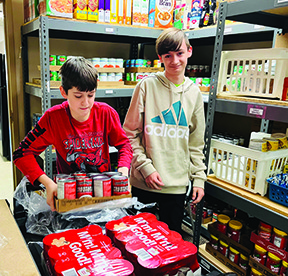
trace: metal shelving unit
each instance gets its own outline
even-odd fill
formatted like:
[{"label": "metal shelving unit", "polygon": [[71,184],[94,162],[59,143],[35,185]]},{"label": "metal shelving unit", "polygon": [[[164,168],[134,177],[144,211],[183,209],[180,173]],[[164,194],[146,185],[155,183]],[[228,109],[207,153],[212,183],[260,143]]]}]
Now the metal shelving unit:
[{"label": "metal shelving unit", "polygon": [[[288,123],[288,104],[278,105],[272,101],[262,102],[253,99],[247,100],[237,100],[217,98],[217,93],[218,75],[222,48],[225,31],[225,19],[256,24],[264,25],[277,28],[283,28],[283,32],[287,31],[288,25],[288,1],[272,0],[263,1],[259,0],[244,0],[233,2],[222,2],[220,5],[219,17],[216,36],[212,69],[211,84],[208,100],[206,125],[205,140],[206,144],[204,150],[207,163],[209,159],[209,153],[214,117],[215,112],[222,112],[235,115],[250,116],[249,111],[249,105],[256,103],[258,107],[264,110],[262,122],[276,121]],[[258,203],[251,198],[246,198],[240,193],[236,193],[232,186],[231,190],[228,190],[208,179],[205,189],[206,193],[250,214],[287,232],[288,230],[288,208],[283,212],[278,211],[277,207],[272,208]],[[201,255],[201,260],[204,258]]]}]

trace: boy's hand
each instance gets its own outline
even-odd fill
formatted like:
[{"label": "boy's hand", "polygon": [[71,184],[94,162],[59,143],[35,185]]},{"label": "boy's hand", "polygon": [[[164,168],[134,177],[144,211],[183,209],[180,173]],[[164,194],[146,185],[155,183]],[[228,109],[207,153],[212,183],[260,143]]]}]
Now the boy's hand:
[{"label": "boy's hand", "polygon": [[193,192],[192,196],[193,204],[196,204],[200,202],[203,197],[205,193],[204,194],[204,189],[199,187],[193,187]]},{"label": "boy's hand", "polygon": [[164,183],[163,183],[161,178],[158,172],[154,171],[156,172],[154,172],[148,176],[146,177],[145,181],[147,186],[152,189],[161,190],[161,186],[164,186]]},{"label": "boy's hand", "polygon": [[52,211],[56,211],[55,205],[54,202],[54,197],[57,197],[57,184],[46,175],[44,174],[38,178],[38,181],[42,183],[46,188],[46,194],[47,198],[46,201],[49,206],[50,206],[51,210]]}]

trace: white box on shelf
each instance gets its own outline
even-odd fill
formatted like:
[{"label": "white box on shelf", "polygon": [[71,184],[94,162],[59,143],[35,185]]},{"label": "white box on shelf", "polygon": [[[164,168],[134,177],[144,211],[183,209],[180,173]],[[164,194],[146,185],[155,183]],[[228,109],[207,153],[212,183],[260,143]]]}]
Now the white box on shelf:
[{"label": "white box on shelf", "polygon": [[282,172],[283,166],[288,164],[288,149],[281,149],[274,151],[264,152],[226,143],[211,138],[211,144],[209,158],[208,172],[214,174],[216,178],[220,179],[231,184],[256,194],[257,193],[263,196],[267,193],[268,186],[266,180],[266,178],[270,177]]},{"label": "white box on shelf", "polygon": [[227,90],[231,95],[242,96],[250,96],[270,98],[277,98],[281,99],[282,95],[283,85],[285,77],[288,77],[288,48],[270,48],[268,49],[242,50],[228,51],[222,51],[221,58],[218,82],[219,82],[218,89],[218,93]]}]

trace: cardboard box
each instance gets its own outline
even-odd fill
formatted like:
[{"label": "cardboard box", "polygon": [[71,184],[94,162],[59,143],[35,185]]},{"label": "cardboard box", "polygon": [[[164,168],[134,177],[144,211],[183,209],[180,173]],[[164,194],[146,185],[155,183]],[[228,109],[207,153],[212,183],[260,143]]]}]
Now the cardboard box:
[{"label": "cardboard box", "polygon": [[73,16],[75,19],[79,19],[86,20],[88,19],[88,11],[87,7],[88,1],[86,0],[74,0],[73,11]]},{"label": "cardboard box", "polygon": [[168,28],[172,27],[173,17],[174,1],[172,0],[164,0],[162,1],[156,1],[155,12],[155,28]]},{"label": "cardboard box", "polygon": [[269,276],[275,276],[279,274],[274,273],[269,269],[265,266],[258,262],[251,256],[250,255],[249,261],[249,265],[252,269],[253,268],[262,273],[262,275]]},{"label": "cardboard box", "polygon": [[39,1],[38,7],[39,15],[48,15],[62,17],[73,18],[73,1],[71,0],[64,0],[61,2],[60,2],[56,0],[39,0]]},{"label": "cardboard box", "polygon": [[222,254],[216,250],[208,243],[206,245],[206,251],[210,253],[213,256],[227,267],[234,271],[237,275],[241,276],[245,276],[248,275],[247,272],[248,274],[247,270],[242,269],[241,267],[234,263],[229,259]]},{"label": "cardboard box", "polygon": [[118,0],[111,0],[110,3],[110,23],[118,23]]},{"label": "cardboard box", "polygon": [[216,222],[212,224],[208,224],[208,229],[209,233],[213,235],[224,242],[230,247],[230,246],[234,248],[234,249],[238,251],[242,254],[246,256],[248,256],[251,254],[251,250],[238,243],[227,236],[218,230],[215,226],[216,226],[217,222]]},{"label": "cardboard box", "polygon": [[88,0],[88,20],[91,21],[98,21],[98,7],[99,3],[98,0]]},{"label": "cardboard box", "polygon": [[124,0],[124,24],[127,25],[131,25],[132,23],[132,0]]},{"label": "cardboard box", "polygon": [[84,198],[69,200],[71,199],[55,199],[55,203],[56,211],[60,213],[69,211],[78,208],[86,206],[103,202],[125,198],[131,198],[131,194],[127,194],[129,195],[125,195],[106,197],[82,197]]},{"label": "cardboard box", "polygon": [[288,262],[288,252],[287,252],[284,250],[279,248],[270,242],[259,236],[255,233],[253,232],[252,231],[250,240],[255,244],[259,245],[261,247],[270,252],[282,260]]}]

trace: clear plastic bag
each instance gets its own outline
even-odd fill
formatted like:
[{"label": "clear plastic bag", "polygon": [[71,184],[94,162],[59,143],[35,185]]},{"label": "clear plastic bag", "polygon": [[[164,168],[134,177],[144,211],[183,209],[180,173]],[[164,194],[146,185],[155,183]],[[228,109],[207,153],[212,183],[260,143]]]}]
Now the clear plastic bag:
[{"label": "clear plastic bag", "polygon": [[64,213],[52,212],[44,197],[33,191],[27,191],[27,187],[30,183],[26,177],[23,178],[17,187],[14,193],[14,199],[21,205],[22,205],[27,215],[27,219],[25,225],[27,233],[45,236],[49,234],[70,229],[76,229],[81,228],[90,224],[97,224],[102,227],[104,233],[105,225],[108,221],[119,219],[130,214],[127,210],[134,208],[133,210],[139,211],[143,208],[149,208],[154,207],[155,203],[145,205],[139,202],[136,197],[130,198],[125,198],[86,206]]}]

